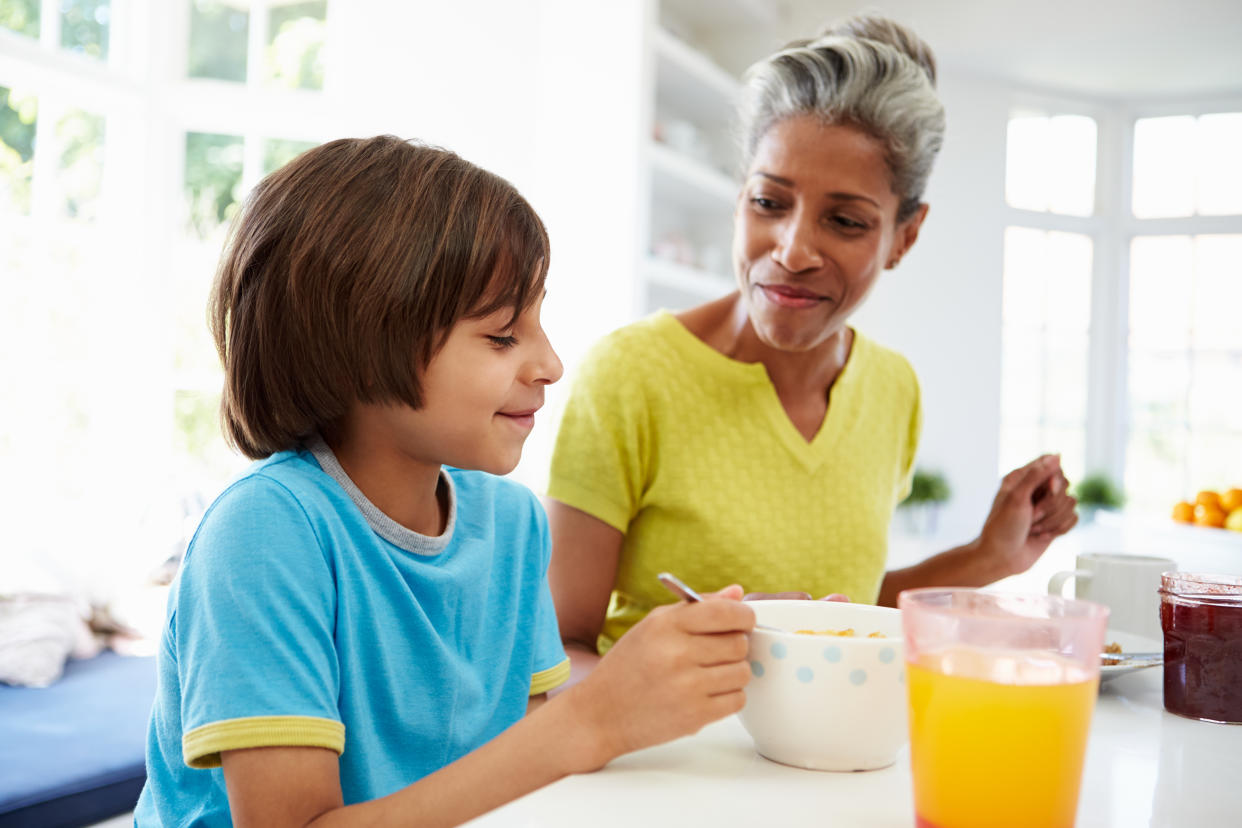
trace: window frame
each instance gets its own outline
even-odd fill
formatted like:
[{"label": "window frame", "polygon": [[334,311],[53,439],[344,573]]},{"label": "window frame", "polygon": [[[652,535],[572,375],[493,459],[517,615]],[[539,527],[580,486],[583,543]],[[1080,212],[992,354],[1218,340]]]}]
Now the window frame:
[{"label": "window frame", "polygon": [[1085,449],[1085,472],[1103,472],[1116,480],[1125,480],[1127,447],[1131,430],[1129,379],[1129,326],[1130,246],[1136,237],[1182,235],[1242,234],[1242,215],[1137,219],[1133,213],[1134,128],[1138,119],[1178,115],[1200,116],[1220,112],[1242,112],[1242,94],[1162,100],[1111,102],[1019,91],[1009,95],[1006,120],[1023,112],[1087,115],[1097,122],[1097,151],[1094,214],[1085,218],[1010,207],[1001,186],[1002,228],[1014,227],[1081,233],[1093,239],[1093,255],[1088,356]]}]

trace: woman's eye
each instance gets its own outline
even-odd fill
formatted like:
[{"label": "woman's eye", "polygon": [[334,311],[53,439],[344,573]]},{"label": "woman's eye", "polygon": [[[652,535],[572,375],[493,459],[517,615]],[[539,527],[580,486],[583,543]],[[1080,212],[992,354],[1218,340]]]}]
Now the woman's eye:
[{"label": "woman's eye", "polygon": [[774,210],[778,209],[780,205],[772,199],[761,196],[755,196],[750,199],[752,203],[762,210]]},{"label": "woman's eye", "polygon": [[517,338],[511,335],[496,336],[488,334],[487,339],[498,348],[503,349],[511,348],[517,344]]},{"label": "woman's eye", "polygon": [[862,230],[867,228],[866,224],[845,216],[837,216],[832,219],[839,226],[848,230]]}]

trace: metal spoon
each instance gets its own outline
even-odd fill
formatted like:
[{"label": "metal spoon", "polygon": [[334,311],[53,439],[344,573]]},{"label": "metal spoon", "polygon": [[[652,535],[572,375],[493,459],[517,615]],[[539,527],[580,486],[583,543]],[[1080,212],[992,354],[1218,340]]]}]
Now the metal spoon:
[{"label": "metal spoon", "polygon": [[[657,579],[668,589],[680,598],[692,602],[703,602],[703,597],[671,573],[664,572],[657,575]],[[784,633],[788,631],[768,625],[756,623],[754,628],[772,632]]]}]

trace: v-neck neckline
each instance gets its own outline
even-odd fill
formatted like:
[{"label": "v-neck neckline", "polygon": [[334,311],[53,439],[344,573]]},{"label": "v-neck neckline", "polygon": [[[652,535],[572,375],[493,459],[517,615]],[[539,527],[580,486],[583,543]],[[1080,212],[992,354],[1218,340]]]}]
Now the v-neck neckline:
[{"label": "v-neck neckline", "polygon": [[814,473],[825,463],[847,425],[843,420],[850,415],[844,400],[854,384],[854,365],[863,339],[856,329],[851,328],[852,339],[849,353],[841,370],[828,391],[828,402],[824,417],[811,440],[806,440],[786,411],[763,362],[742,362],[722,353],[697,336],[670,311],[661,311],[685,343],[714,365],[749,384],[763,386],[760,403],[776,438],[807,473]]}]

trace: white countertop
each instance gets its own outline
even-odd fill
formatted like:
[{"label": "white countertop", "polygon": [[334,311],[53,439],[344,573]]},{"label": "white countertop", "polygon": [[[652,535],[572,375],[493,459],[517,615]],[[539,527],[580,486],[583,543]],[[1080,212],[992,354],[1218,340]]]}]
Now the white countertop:
[{"label": "white countertop", "polygon": [[[469,824],[483,828],[498,826],[655,828],[659,826],[787,826],[822,825],[911,828],[914,818],[908,747],[902,750],[895,765],[883,770],[853,773],[814,772],[780,765],[759,757],[738,719],[733,715],[689,737],[622,757],[597,773],[569,777],[500,808]],[[1092,721],[1077,824],[1081,828],[1223,828],[1242,826],[1242,727],[1198,722],[1165,713],[1162,703],[1160,667],[1116,677],[1103,685]]]}]

